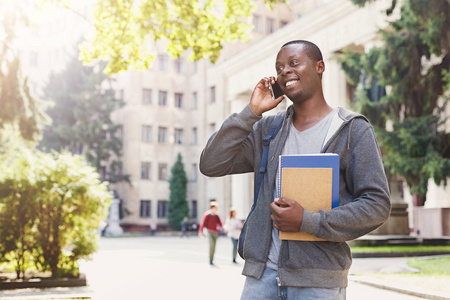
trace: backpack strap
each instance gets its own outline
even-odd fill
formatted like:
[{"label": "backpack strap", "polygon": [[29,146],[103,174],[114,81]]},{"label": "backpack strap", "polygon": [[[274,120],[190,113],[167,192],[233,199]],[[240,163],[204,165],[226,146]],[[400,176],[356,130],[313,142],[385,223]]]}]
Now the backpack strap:
[{"label": "backpack strap", "polygon": [[263,139],[263,151],[258,174],[257,181],[255,188],[254,197],[254,202],[252,207],[252,211],[256,205],[257,200],[260,188],[265,174],[267,169],[267,163],[268,157],[269,147],[271,140],[275,138],[282,126],[284,117],[281,113],[275,116],[270,125],[268,131],[266,135]]}]

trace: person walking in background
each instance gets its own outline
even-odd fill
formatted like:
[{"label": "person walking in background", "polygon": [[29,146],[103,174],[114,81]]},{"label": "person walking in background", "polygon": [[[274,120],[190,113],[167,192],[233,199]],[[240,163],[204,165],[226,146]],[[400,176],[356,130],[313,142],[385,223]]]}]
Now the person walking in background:
[{"label": "person walking in background", "polygon": [[186,236],[187,238],[188,236],[188,226],[189,228],[188,218],[186,217],[185,216],[181,222],[181,227],[182,233],[180,237]]},{"label": "person walking in background", "polygon": [[203,239],[203,228],[206,228],[208,233],[209,251],[209,257],[210,265],[214,265],[213,261],[215,252],[217,237],[218,239],[218,232],[220,228],[223,228],[223,224],[219,216],[216,214],[217,210],[217,202],[211,200],[210,205],[210,209],[204,215],[200,224],[198,236]]},{"label": "person walking in background", "polygon": [[238,242],[242,226],[242,224],[241,220],[237,219],[236,218],[236,210],[233,208],[231,208],[229,218],[226,219],[225,225],[225,229],[227,232],[227,236],[231,238],[232,244],[233,245],[232,252],[232,258],[233,263],[237,263],[236,261]]},{"label": "person walking in background", "polygon": [[153,236],[154,236],[157,228],[157,225],[156,224],[152,222],[149,226],[150,226],[150,235]]}]

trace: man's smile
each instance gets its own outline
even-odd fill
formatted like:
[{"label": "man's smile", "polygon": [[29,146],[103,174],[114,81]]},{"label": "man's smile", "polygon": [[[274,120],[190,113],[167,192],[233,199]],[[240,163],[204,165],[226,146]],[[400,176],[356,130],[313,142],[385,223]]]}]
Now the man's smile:
[{"label": "man's smile", "polygon": [[299,82],[299,80],[291,80],[287,82],[286,82],[285,86],[288,87],[295,84]]}]

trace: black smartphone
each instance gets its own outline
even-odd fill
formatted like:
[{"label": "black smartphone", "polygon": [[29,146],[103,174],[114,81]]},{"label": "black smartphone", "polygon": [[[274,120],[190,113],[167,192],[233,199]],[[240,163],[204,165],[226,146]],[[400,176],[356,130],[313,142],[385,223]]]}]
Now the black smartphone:
[{"label": "black smartphone", "polygon": [[273,99],[275,99],[279,98],[279,97],[284,95],[284,94],[281,89],[281,88],[276,80],[274,84],[270,84],[270,88],[272,95]]}]

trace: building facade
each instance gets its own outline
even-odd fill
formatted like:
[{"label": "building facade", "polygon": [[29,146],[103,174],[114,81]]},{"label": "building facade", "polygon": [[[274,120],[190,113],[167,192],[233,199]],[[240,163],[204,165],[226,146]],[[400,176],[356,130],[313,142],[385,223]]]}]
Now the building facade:
[{"label": "building facade", "polygon": [[[114,120],[122,125],[121,136],[123,144],[123,173],[130,175],[131,183],[120,183],[112,186],[121,202],[122,217],[121,224],[124,229],[130,231],[149,231],[149,224],[157,224],[161,230],[167,228],[170,170],[180,153],[188,180],[187,197],[191,222],[199,222],[210,201],[215,200],[219,206],[218,213],[224,219],[228,214],[230,207],[236,208],[238,218],[245,219],[253,202],[253,174],[236,175],[217,178],[207,178],[200,173],[198,168],[201,152],[207,140],[229,115],[240,111],[248,102],[255,85],[262,77],[275,75],[275,57],[281,46],[290,40],[305,39],[316,43],[322,51],[326,67],[323,79],[324,95],[330,105],[347,107],[353,88],[348,82],[336,59],[343,48],[365,51],[380,43],[378,30],[387,26],[385,10],[390,4],[391,0],[382,0],[371,2],[363,8],[358,8],[349,0],[293,0],[288,4],[278,4],[271,10],[259,0],[252,17],[247,21],[254,26],[250,42],[238,42],[226,45],[219,60],[213,65],[206,59],[190,63],[186,57],[172,59],[165,51],[164,42],[155,45],[158,55],[150,68],[144,71],[128,71],[116,75],[115,87],[118,96],[124,100],[125,105],[114,113]],[[40,31],[23,44],[23,55],[28,63],[26,69],[37,93],[45,81],[45,75],[63,65],[68,47],[57,39],[49,38],[70,33],[72,37],[84,35],[90,29],[72,26],[86,22],[79,18],[56,15],[54,19],[48,18]],[[450,190],[439,187],[430,182],[429,196],[426,205],[430,207],[450,207]],[[391,188],[394,202],[407,203],[409,207],[410,223],[412,225],[412,203],[407,187],[392,183]],[[92,5],[79,1],[77,10],[88,15],[92,12]],[[286,99],[276,110],[283,110],[291,103]],[[47,71],[43,73],[38,68],[45,65]],[[59,33],[58,29],[65,28],[66,33]],[[77,27],[81,33],[70,31]],[[59,22],[64,25],[56,26]],[[73,43],[78,42],[74,37]]]}]

